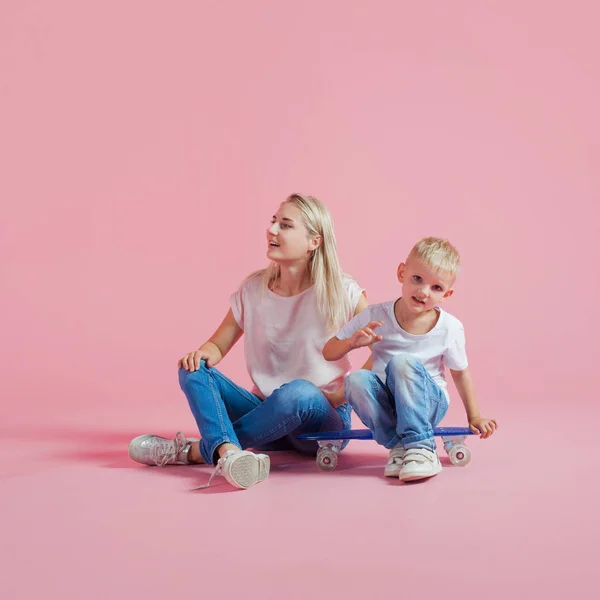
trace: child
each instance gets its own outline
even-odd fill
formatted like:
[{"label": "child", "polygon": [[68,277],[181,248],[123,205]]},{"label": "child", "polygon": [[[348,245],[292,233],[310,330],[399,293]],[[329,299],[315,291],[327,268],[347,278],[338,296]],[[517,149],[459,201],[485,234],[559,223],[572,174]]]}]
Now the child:
[{"label": "child", "polygon": [[329,340],[323,350],[323,356],[329,361],[338,360],[355,348],[372,345],[372,371],[362,369],[348,375],[345,380],[345,396],[364,424],[372,430],[376,441],[390,450],[384,476],[397,477],[404,482],[433,476],[442,471],[432,430],[446,414],[449,402],[444,373],[445,365],[449,368],[466,411],[470,429],[486,439],[497,429],[496,421],[480,417],[468,367],[463,326],[459,320],[439,308],[440,304],[453,294],[453,287],[459,268],[459,254],[447,240],[429,237],[419,241],[412,249],[405,263],[399,265],[397,274],[402,287],[402,296],[396,300],[370,306],[344,325],[336,336]]}]

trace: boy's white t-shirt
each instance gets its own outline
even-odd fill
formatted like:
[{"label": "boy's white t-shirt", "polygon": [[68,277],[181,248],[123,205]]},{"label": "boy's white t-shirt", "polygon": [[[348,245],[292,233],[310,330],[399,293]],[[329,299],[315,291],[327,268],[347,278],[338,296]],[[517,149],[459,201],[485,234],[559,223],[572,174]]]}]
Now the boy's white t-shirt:
[{"label": "boy's white t-shirt", "polygon": [[[344,376],[352,369],[348,356],[337,361],[327,362],[321,354],[325,344],[334,333],[327,325],[327,320],[318,309],[315,285],[297,295],[288,297],[279,296],[263,285],[262,277],[258,275],[244,282],[230,298],[233,316],[244,333],[244,345],[247,368],[254,385],[252,392],[264,399],[280,386],[295,379],[304,379],[310,381],[325,392],[334,392],[343,384]],[[347,318],[351,320],[363,290],[352,278],[344,276],[343,285],[349,299],[349,308]]]},{"label": "boy's white t-shirt", "polygon": [[411,334],[402,329],[396,319],[394,312],[395,300],[383,303],[369,306],[341,328],[336,337],[340,339],[348,339],[359,329],[366,326],[370,321],[382,321],[382,325],[374,330],[376,334],[382,335],[384,339],[372,345],[372,370],[385,384],[386,380],[385,369],[390,360],[399,353],[409,354],[421,362],[435,381],[446,393],[445,366],[453,370],[460,371],[467,368],[468,362],[465,347],[465,337],[463,324],[456,318],[438,307],[434,308],[440,313],[437,323],[430,332],[422,335]]}]

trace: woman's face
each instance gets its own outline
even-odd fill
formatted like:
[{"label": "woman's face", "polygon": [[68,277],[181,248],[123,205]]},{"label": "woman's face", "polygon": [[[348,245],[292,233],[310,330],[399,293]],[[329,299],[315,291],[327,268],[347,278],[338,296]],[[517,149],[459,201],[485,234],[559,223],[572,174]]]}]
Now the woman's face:
[{"label": "woman's face", "polygon": [[303,221],[300,209],[292,203],[283,202],[272,219],[271,224],[266,233],[268,246],[267,253],[267,258],[279,263],[306,260],[310,257],[312,251],[319,246],[321,240],[320,236],[312,238]]}]

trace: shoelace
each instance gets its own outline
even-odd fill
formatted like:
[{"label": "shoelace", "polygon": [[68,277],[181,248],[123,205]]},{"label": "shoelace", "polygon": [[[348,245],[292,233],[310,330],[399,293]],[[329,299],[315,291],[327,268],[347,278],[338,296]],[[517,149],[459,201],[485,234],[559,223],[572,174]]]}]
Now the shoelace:
[{"label": "shoelace", "polygon": [[204,489],[209,487],[215,475],[216,475],[222,471],[223,464],[227,455],[230,453],[228,452],[218,460],[217,464],[213,470],[207,483],[191,489],[190,491],[195,491],[200,489]]},{"label": "shoelace", "polygon": [[151,457],[157,466],[162,467],[166,465],[171,460],[176,460],[179,453],[187,446],[188,442],[185,436],[182,432],[177,432],[173,440],[160,443],[152,447],[151,452]]}]

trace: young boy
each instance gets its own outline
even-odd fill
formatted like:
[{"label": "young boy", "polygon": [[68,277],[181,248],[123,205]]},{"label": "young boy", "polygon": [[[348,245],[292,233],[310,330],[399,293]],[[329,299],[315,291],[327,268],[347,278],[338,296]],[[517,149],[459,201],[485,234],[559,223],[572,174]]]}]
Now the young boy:
[{"label": "young boy", "polygon": [[487,439],[497,428],[496,421],[480,417],[468,367],[463,326],[459,320],[439,308],[440,304],[453,294],[453,287],[459,268],[459,254],[447,240],[430,237],[419,241],[412,249],[405,263],[399,265],[397,274],[402,287],[402,296],[396,300],[370,306],[344,325],[335,337],[329,339],[322,352],[327,360],[338,360],[352,350],[364,346],[372,346],[372,370],[359,370],[348,375],[345,380],[345,396],[363,422],[372,432],[376,441],[390,450],[385,476],[398,477],[404,482],[433,476],[442,471],[432,430],[446,414],[449,401],[444,373],[445,366],[449,368],[466,410],[470,430]]}]

